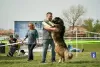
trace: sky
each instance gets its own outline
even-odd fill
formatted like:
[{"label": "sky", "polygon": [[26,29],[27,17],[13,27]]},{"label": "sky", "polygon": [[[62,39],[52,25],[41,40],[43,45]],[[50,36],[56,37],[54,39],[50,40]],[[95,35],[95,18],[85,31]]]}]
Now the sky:
[{"label": "sky", "polygon": [[100,0],[0,0],[0,28],[7,29],[14,29],[14,21],[40,21],[45,19],[45,14],[48,12],[52,12],[54,17],[58,16],[61,17],[62,15],[62,11],[66,9],[70,8],[70,6],[81,4],[79,5],[83,5],[86,10],[86,13],[82,16],[85,18],[87,18],[100,19],[100,7],[99,9],[100,5]]}]

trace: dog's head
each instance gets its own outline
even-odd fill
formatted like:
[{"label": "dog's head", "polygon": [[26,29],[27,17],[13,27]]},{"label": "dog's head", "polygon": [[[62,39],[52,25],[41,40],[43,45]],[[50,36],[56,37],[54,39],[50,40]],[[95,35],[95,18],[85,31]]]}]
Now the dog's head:
[{"label": "dog's head", "polygon": [[64,25],[64,24],[63,20],[59,17],[55,17],[52,21],[54,24],[58,24],[62,26]]},{"label": "dog's head", "polygon": [[68,53],[68,58],[69,60],[73,58],[73,54],[72,53]]},{"label": "dog's head", "polygon": [[66,52],[65,50],[65,56],[66,60],[69,60],[73,58],[73,54],[69,52]]}]

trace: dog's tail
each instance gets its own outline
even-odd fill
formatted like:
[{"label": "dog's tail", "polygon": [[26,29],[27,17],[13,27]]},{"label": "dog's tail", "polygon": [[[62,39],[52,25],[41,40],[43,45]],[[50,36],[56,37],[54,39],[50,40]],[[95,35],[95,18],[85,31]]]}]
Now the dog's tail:
[{"label": "dog's tail", "polygon": [[64,52],[65,60],[69,60],[73,58],[73,54],[67,50]]}]

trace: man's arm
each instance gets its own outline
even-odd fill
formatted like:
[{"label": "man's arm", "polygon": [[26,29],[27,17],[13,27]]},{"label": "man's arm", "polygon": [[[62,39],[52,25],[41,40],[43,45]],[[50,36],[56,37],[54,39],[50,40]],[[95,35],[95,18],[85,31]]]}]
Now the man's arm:
[{"label": "man's arm", "polygon": [[44,26],[44,30],[45,29],[49,31],[55,31],[56,33],[57,29],[55,27],[51,28],[53,27]]},{"label": "man's arm", "polygon": [[49,31],[56,31],[54,32],[58,31],[58,29],[47,24],[48,23],[43,22],[43,28]]}]

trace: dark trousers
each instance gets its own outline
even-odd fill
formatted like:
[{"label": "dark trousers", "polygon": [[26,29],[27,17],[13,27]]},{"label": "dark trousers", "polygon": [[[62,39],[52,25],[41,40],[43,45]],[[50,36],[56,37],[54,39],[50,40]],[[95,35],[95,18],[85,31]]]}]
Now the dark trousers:
[{"label": "dark trousers", "polygon": [[33,60],[33,48],[37,45],[35,44],[28,44],[28,60]]},{"label": "dark trousers", "polygon": [[13,56],[13,55],[18,48],[18,45],[13,45],[11,46],[10,47],[10,51],[7,53],[11,56]]}]

